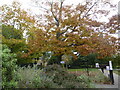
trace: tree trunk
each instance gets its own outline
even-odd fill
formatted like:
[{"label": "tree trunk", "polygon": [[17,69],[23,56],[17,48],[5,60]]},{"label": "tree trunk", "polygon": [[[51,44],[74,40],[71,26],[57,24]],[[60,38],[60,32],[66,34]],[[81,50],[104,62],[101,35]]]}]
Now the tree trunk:
[{"label": "tree trunk", "polygon": [[62,54],[57,56],[56,57],[56,61],[55,62],[56,64],[60,64],[60,61],[62,61]]}]

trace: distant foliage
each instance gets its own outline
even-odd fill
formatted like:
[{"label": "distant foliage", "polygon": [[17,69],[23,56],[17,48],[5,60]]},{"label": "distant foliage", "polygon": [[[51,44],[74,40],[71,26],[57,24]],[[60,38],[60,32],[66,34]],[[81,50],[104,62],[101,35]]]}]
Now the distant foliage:
[{"label": "distant foliage", "polygon": [[12,39],[10,38],[18,39],[22,39],[22,35],[23,36],[21,31],[18,29],[16,29],[11,25],[12,26],[8,25],[4,25],[3,23],[2,28],[2,35],[7,39]]}]

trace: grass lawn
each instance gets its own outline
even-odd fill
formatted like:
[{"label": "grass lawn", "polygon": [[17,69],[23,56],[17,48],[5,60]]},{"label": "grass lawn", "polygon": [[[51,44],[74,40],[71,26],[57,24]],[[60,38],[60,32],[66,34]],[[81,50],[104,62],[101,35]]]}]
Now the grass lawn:
[{"label": "grass lawn", "polygon": [[88,77],[87,69],[69,69],[68,72],[73,73],[79,76],[84,75],[82,76],[86,76],[92,81],[94,82],[92,83],[105,84],[111,84],[111,83],[109,79],[110,78],[106,78],[108,77],[104,76],[102,72],[97,69],[88,69],[89,71],[89,75]]},{"label": "grass lawn", "polygon": [[113,72],[117,74],[120,75],[120,70],[116,70],[116,71]]},{"label": "grass lawn", "polygon": [[[84,68],[80,69],[68,69],[68,71],[86,71],[88,70]],[[88,69],[90,71],[95,71],[99,69],[97,69]]]}]

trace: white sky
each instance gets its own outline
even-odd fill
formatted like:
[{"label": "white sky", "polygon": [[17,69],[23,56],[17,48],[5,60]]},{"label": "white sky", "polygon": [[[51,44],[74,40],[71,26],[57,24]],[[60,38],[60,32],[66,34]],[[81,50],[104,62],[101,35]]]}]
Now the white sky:
[{"label": "white sky", "polygon": [[[0,0],[0,7],[1,5],[6,4],[10,5],[13,1],[17,1],[20,2],[22,4],[22,8],[24,8],[24,9],[31,9],[32,12],[34,12],[34,13],[38,14],[39,12],[38,8],[34,8],[34,7],[32,7],[33,4],[32,4],[33,2],[32,1],[34,1],[34,0]],[[65,0],[64,4],[75,4],[75,5],[81,3],[82,1],[83,3],[86,2],[87,0]],[[116,4],[118,5],[118,3],[120,0],[106,0],[106,1],[110,1],[111,3]],[[109,14],[111,16],[111,14],[117,14],[118,13],[118,9],[116,8],[116,10],[113,11],[113,10],[111,14]],[[107,18],[106,17],[102,17],[103,19],[102,20],[107,20]],[[105,0],[99,0],[101,2],[105,1]],[[45,1],[45,0],[39,0],[39,1]],[[50,0],[47,1],[50,1]],[[97,1],[95,0],[95,1]],[[54,0],[53,1],[54,1]],[[56,0],[55,1],[56,1]],[[108,8],[109,9],[109,8]],[[101,20],[101,19],[100,20]]]},{"label": "white sky", "polygon": [[[34,8],[32,7],[32,0],[0,0],[0,6],[2,6],[4,4],[10,5],[13,1],[17,1],[20,2],[22,4],[22,8],[24,8],[24,9],[31,9],[33,13],[34,12],[34,13],[38,14],[40,11],[38,10],[38,8]],[[86,0],[65,0],[64,4],[75,4],[75,5],[78,4],[82,2],[84,3]],[[113,15],[118,13],[118,8],[115,9],[114,11],[112,9],[111,14],[109,14],[109,17],[111,17]],[[107,0],[107,1],[110,1],[111,3],[116,4],[118,5],[118,3],[120,0]],[[108,21],[108,18],[105,17],[105,16],[102,17],[102,19],[100,18],[99,21]],[[106,0],[100,0],[101,2]],[[44,2],[45,0],[43,0]],[[42,1],[42,0],[39,0]],[[50,1],[50,0],[47,1]],[[33,0],[34,1],[34,0]],[[55,0],[56,1],[56,0]],[[118,7],[118,6],[117,7]],[[120,6],[119,6],[120,7]],[[109,8],[108,9],[109,9]],[[115,36],[116,36],[116,35]]]},{"label": "white sky", "polygon": [[[32,6],[31,5],[32,0],[0,0],[0,6],[4,4],[10,4],[14,1],[18,1],[18,2],[22,3],[22,7],[24,8],[28,8]],[[76,4],[87,1],[88,0],[65,0],[65,2],[63,3],[68,4]],[[118,4],[118,3],[120,0],[106,0],[107,1],[109,1],[114,4]],[[105,1],[105,0],[98,0],[102,2],[103,1]],[[41,1],[43,0],[39,0]],[[47,0],[49,1],[51,0]],[[33,0],[33,1],[34,1],[35,0]]]}]

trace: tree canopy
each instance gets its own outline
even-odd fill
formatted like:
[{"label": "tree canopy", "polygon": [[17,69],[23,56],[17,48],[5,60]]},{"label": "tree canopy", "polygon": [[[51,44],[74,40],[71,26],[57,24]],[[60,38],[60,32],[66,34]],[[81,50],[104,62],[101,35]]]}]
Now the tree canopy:
[{"label": "tree canopy", "polygon": [[[91,4],[89,3],[84,4],[86,5],[78,4],[77,6],[67,5],[63,5],[64,1],[60,1],[62,2],[47,2],[44,4],[50,8],[46,9],[43,15],[39,15],[39,22],[40,20],[39,24],[37,24],[39,27],[39,29],[34,29],[33,32],[34,33],[32,38],[29,39],[30,52],[43,52],[50,51],[54,52],[54,55],[63,55],[65,54],[74,56],[72,57],[76,57],[76,55],[72,52],[76,52],[75,51],[81,54],[82,55],[87,55],[91,53],[98,53],[100,58],[113,55],[115,52],[115,38],[107,34],[109,33],[106,33],[110,30],[103,30],[105,31],[98,29],[102,26],[104,26],[104,23],[102,23],[96,20],[93,20],[88,14],[88,13],[92,7],[88,6]],[[44,7],[39,7],[42,8]]]},{"label": "tree canopy", "polygon": [[[64,5],[64,0],[59,1],[55,2],[49,2],[41,3],[45,6],[47,6],[47,8],[40,6],[38,2],[36,1],[37,5],[44,10],[44,12],[33,16],[31,15],[26,11],[20,8],[21,5],[17,2],[12,2],[14,3],[10,6],[4,5],[1,7],[3,14],[2,13],[3,31],[3,43],[8,45],[10,47],[14,49],[10,49],[14,51],[19,51],[18,47],[23,47],[24,42],[27,46],[26,45],[26,50],[21,49],[21,53],[23,50],[22,56],[25,57],[38,58],[46,52],[50,52],[54,53],[54,56],[59,56],[59,58],[62,58],[62,55],[74,56],[72,57],[76,58],[78,57],[73,53],[76,52],[81,55],[86,56],[93,53],[97,53],[98,54],[98,58],[102,58],[107,56],[111,56],[116,53],[117,43],[116,41],[117,39],[109,35],[110,32],[115,32],[117,29],[116,22],[113,22],[112,18],[116,21],[116,17],[112,17],[109,23],[104,23],[97,20],[92,17],[95,17],[97,13],[98,14],[108,14],[109,10],[97,10],[92,8],[97,6],[97,2],[95,2],[89,1],[84,4],[72,5]],[[26,36],[28,37],[24,38],[23,37],[23,33],[24,35],[27,31]],[[113,26],[109,27],[112,23]],[[111,6],[110,2],[109,5]]]}]

